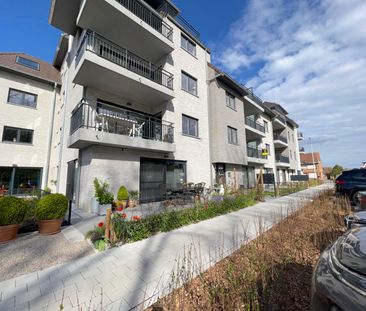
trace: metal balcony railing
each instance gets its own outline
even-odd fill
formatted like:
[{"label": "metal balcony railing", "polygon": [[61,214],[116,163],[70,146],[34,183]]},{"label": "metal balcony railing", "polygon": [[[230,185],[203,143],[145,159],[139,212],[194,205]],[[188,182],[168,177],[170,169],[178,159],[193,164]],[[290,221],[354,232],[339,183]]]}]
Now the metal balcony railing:
[{"label": "metal balcony railing", "polygon": [[71,118],[70,135],[81,128],[85,128],[98,131],[133,137],[138,137],[146,139],[160,141],[170,143],[174,143],[174,128],[172,123],[151,117],[142,113],[133,112],[122,108],[108,108],[107,105],[95,105],[91,104],[85,99],[83,99],[72,113]]},{"label": "metal balcony railing", "polygon": [[137,0],[115,0],[149,25],[171,41],[173,41],[173,28],[163,21],[162,17],[156,12],[146,5],[143,1]]},{"label": "metal balcony railing", "polygon": [[286,124],[286,117],[283,116],[279,114],[277,114],[275,118],[276,119],[278,120],[284,124]]},{"label": "metal balcony railing", "polygon": [[247,156],[253,158],[263,159],[267,159],[267,156],[263,156],[262,154],[262,150],[260,149],[249,147],[247,147]]},{"label": "metal balcony railing", "polygon": [[290,162],[289,157],[283,156],[276,156],[276,162],[283,163],[287,163],[289,164]]},{"label": "metal balcony railing", "polygon": [[261,124],[255,121],[248,117],[246,117],[245,120],[245,124],[263,133],[265,133],[266,129],[265,129],[264,125]]},{"label": "metal balcony railing", "polygon": [[283,136],[283,135],[276,133],[274,133],[274,140],[278,140],[283,142],[287,144],[288,142],[288,141],[287,137]]},{"label": "metal balcony railing", "polygon": [[76,61],[77,65],[85,50],[90,51],[105,59],[106,59],[118,65],[135,73],[170,89],[173,89],[173,75],[160,67],[155,65],[127,50],[113,43],[94,32],[90,31],[87,31],[77,52]]}]

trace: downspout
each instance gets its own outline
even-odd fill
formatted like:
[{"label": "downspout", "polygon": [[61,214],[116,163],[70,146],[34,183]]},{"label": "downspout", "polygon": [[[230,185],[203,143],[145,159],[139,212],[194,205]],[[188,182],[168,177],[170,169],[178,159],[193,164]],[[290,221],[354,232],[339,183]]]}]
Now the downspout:
[{"label": "downspout", "polygon": [[48,188],[48,184],[50,167],[51,154],[52,144],[53,132],[55,115],[55,111],[57,96],[57,90],[58,84],[56,81],[54,84],[54,94],[52,110],[51,114],[50,127],[49,135],[48,140],[48,145],[46,161],[45,170],[45,177],[44,186]]},{"label": "downspout", "polygon": [[[63,150],[63,146],[65,131],[66,111],[66,107],[68,92],[69,71],[70,69],[68,65],[67,69],[65,81],[64,85],[63,106],[63,112],[61,129],[60,136],[60,143],[58,161],[56,185],[56,193],[59,193],[60,185],[60,179],[62,160]],[[69,58],[72,42],[72,40],[69,40],[69,44],[68,49],[67,56],[66,58]],[[69,61],[66,59],[66,63],[67,62]]]},{"label": "downspout", "polygon": [[205,49],[206,68],[207,90],[207,99],[208,127],[208,134],[209,154],[210,178],[210,182],[212,187],[214,183],[213,180],[213,170],[212,155],[212,151],[211,136],[210,123],[212,122],[211,118],[210,109],[209,104],[210,106],[210,84],[219,77],[223,75],[222,73],[218,74],[211,79],[209,79],[208,67],[207,54],[207,49]]}]

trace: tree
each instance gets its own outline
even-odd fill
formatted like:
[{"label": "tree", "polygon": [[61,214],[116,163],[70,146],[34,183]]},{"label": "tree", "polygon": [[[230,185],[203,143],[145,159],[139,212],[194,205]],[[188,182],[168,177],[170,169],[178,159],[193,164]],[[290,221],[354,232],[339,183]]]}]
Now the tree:
[{"label": "tree", "polygon": [[339,165],[335,165],[332,169],[330,175],[333,177],[335,177],[339,175],[343,172],[343,167]]}]

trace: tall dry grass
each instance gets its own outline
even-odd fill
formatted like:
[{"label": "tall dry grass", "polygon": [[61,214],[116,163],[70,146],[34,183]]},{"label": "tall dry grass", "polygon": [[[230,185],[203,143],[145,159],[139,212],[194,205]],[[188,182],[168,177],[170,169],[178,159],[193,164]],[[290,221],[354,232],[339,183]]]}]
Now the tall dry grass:
[{"label": "tall dry grass", "polygon": [[[197,257],[197,250],[189,250],[173,273],[169,291],[174,290],[147,310],[151,311],[180,310],[304,310],[309,309],[311,276],[313,268],[321,252],[344,232],[343,217],[350,212],[350,205],[346,199],[333,197],[331,192],[327,191],[297,211],[288,211],[279,215],[272,215],[280,220],[288,214],[292,214],[277,225],[221,261],[205,272],[203,267],[197,267]],[[259,234],[265,231],[262,220],[258,219],[256,226]]]}]

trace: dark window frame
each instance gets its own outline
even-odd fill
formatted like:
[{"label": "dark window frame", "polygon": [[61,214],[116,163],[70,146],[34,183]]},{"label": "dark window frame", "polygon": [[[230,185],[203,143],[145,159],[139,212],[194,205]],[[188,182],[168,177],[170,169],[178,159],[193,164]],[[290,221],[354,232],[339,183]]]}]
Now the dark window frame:
[{"label": "dark window frame", "polygon": [[[199,138],[199,119],[189,116],[185,114],[182,114],[182,134],[186,136],[197,138]],[[192,133],[190,133],[190,121],[195,121],[196,123],[197,131],[197,135],[192,135]],[[188,133],[185,133],[184,130],[184,118],[187,118],[188,120]]]},{"label": "dark window frame", "polygon": [[[37,108],[38,100],[38,95],[33,93],[28,92],[13,88],[9,88],[7,102],[9,104],[16,105],[28,108],[33,108],[33,109]],[[22,94],[22,103],[15,103],[10,101],[11,97],[11,95],[10,97],[12,91],[17,92]],[[34,99],[35,106],[32,106],[25,104],[25,95],[29,95],[34,96],[35,100]]]},{"label": "dark window frame", "polygon": [[[14,127],[8,126],[4,126],[3,129],[2,142],[19,144],[23,144],[32,145],[33,143],[34,134],[34,130],[21,128]],[[17,132],[17,134],[16,141],[12,140],[6,140],[5,137],[6,133],[5,135],[6,130],[16,130]],[[29,142],[20,141],[20,140],[22,132],[26,132],[31,134],[31,141]]]},{"label": "dark window frame", "polygon": [[[235,111],[236,111],[236,97],[231,93],[227,91],[225,91],[225,98],[226,106],[231,109]],[[231,99],[232,100],[233,106],[229,105]]]},{"label": "dark window frame", "polygon": [[[237,129],[233,127],[229,126],[227,126],[228,140],[229,144],[238,145],[238,136]],[[234,133],[235,133],[235,141],[231,138],[233,138],[231,134]]]},{"label": "dark window frame", "polygon": [[268,133],[269,131],[269,126],[268,121],[264,120],[263,119],[263,123],[265,130],[265,132]]},{"label": "dark window frame", "polygon": [[[182,70],[181,73],[181,89],[188,93],[197,97],[198,97],[198,81],[197,79],[186,72]],[[195,92],[191,92],[189,89],[189,80],[193,80],[195,83]],[[183,78],[185,75],[188,79],[188,87],[186,90],[183,86]]]},{"label": "dark window frame", "polygon": [[[37,62],[25,57],[21,56],[17,56],[16,59],[16,63],[18,64],[34,70],[40,71],[40,63]],[[27,64],[26,62],[32,63],[36,65],[36,67],[32,66],[31,64]],[[26,61],[25,63],[20,61],[18,60],[22,59]]]},{"label": "dark window frame", "polygon": [[[197,45],[190,39],[185,35],[182,32],[181,35],[181,48],[187,52],[191,55],[195,57],[196,57],[197,53]],[[189,50],[188,45],[189,44],[194,47],[194,51],[193,53]],[[187,46],[186,48],[183,44],[183,42],[186,42]],[[184,40],[186,41],[183,41]]]}]

